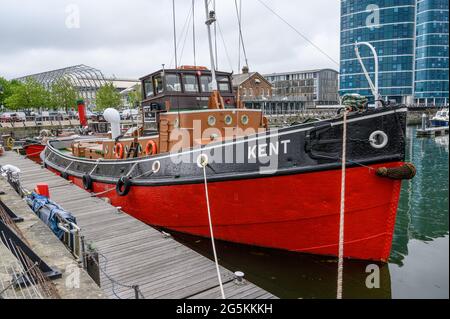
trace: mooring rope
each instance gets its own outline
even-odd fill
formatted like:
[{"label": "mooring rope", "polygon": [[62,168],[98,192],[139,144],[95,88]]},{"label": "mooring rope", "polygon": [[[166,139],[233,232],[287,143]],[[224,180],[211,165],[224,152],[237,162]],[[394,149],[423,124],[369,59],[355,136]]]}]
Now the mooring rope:
[{"label": "mooring rope", "polygon": [[207,180],[206,173],[206,167],[208,163],[207,160],[206,156],[199,155],[203,157],[201,157],[199,163],[203,169],[204,181],[205,191],[205,195],[207,207],[208,216],[210,233],[211,240],[213,252],[215,263],[218,279],[222,297],[222,299],[226,299],[224,291],[220,272],[215,245],[212,223],[210,209]]},{"label": "mooring rope", "polygon": [[345,195],[345,190],[346,182],[345,184],[346,172],[346,149],[347,127],[347,110],[345,110],[343,117],[343,131],[342,154],[341,182],[340,214],[339,231],[339,240],[338,263],[338,267],[337,290],[337,299],[342,299],[343,272],[344,244],[344,227]]},{"label": "mooring rope", "polygon": [[43,150],[29,154],[24,155],[24,158],[28,158],[28,157],[40,154],[42,151]]}]

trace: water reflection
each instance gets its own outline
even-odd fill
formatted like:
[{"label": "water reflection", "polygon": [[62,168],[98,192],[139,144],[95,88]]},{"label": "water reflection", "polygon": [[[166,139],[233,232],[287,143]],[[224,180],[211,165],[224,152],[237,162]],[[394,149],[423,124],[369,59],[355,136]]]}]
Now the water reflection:
[{"label": "water reflection", "polygon": [[[217,241],[216,246],[220,264],[226,268],[233,271],[239,270],[245,272],[245,278],[280,298],[296,299],[301,298],[336,298],[337,258],[294,253]],[[380,289],[370,289],[366,287],[366,279],[369,273],[365,273],[367,265],[375,263],[360,261],[346,261],[344,265],[344,298],[391,298],[391,285],[388,265],[378,264],[380,271]],[[174,233],[174,238],[191,248],[213,260],[210,240],[189,235]]]},{"label": "water reflection", "polygon": [[435,138],[425,138],[417,139],[415,136],[415,128],[408,127],[407,160],[413,162],[417,169],[417,174],[414,179],[403,183],[397,216],[396,225],[390,261],[391,262],[402,266],[404,257],[408,254],[408,242],[412,239],[417,239],[423,241],[431,241],[434,239],[448,235],[449,231],[448,216],[448,196],[449,192],[448,183],[448,135]]},{"label": "water reflection", "polygon": [[[403,182],[390,261],[390,265],[380,263],[380,289],[370,289],[366,288],[366,266],[372,263],[361,261],[346,261],[344,267],[344,298],[386,298],[425,297],[430,296],[448,298],[448,142],[448,135],[439,138],[416,139],[415,128],[408,127],[407,134],[408,138],[407,159],[416,165],[418,175],[411,181]],[[336,298],[337,263],[335,258],[294,253],[228,243],[219,241],[216,245],[221,265],[233,271],[244,271],[247,279],[268,291],[281,298]],[[211,244],[208,239],[173,233],[174,238],[204,255],[212,259]]]}]

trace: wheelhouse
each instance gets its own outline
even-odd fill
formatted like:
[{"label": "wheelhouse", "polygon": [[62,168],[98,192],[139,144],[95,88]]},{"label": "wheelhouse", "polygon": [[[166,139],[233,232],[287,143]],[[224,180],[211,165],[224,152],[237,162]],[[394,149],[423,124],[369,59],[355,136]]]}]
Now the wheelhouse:
[{"label": "wheelhouse", "polygon": [[[142,90],[142,105],[144,108],[149,107],[155,111],[161,111],[174,112],[190,110],[200,110],[208,108],[208,101],[212,91],[211,85],[212,79],[211,71],[204,67],[195,67],[183,66],[177,69],[162,69],[158,71],[141,78]],[[231,73],[216,71],[216,76],[219,90],[224,102],[225,108],[236,108],[236,103],[234,93],[232,87]]]}]

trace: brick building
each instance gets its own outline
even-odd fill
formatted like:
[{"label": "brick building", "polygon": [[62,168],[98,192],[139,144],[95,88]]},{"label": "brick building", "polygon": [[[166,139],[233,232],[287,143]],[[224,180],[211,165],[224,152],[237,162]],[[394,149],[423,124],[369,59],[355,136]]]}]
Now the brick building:
[{"label": "brick building", "polygon": [[257,72],[249,72],[248,67],[244,66],[241,74],[235,74],[232,79],[233,89],[236,93],[236,97],[240,97],[240,101],[253,100],[266,100],[272,98],[272,86],[262,75]]}]

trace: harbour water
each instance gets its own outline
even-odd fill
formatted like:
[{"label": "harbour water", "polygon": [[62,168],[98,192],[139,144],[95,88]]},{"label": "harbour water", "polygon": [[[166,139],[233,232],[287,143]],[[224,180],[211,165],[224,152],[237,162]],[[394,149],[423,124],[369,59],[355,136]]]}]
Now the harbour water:
[{"label": "harbour water", "polygon": [[[407,130],[407,160],[413,162],[417,169],[417,176],[412,180],[403,182],[390,261],[386,264],[351,260],[344,262],[344,298],[449,298],[449,244],[448,199],[449,193],[448,182],[449,140],[448,136],[418,139],[415,135],[416,127],[409,126]],[[328,257],[300,254],[233,244],[218,241],[216,245],[220,264],[231,270],[239,270],[245,272],[245,278],[281,298],[336,298],[337,259]],[[212,258],[210,240],[182,234],[173,234],[174,238],[206,256]],[[379,270],[379,287],[373,287],[373,277],[375,268]]]}]

